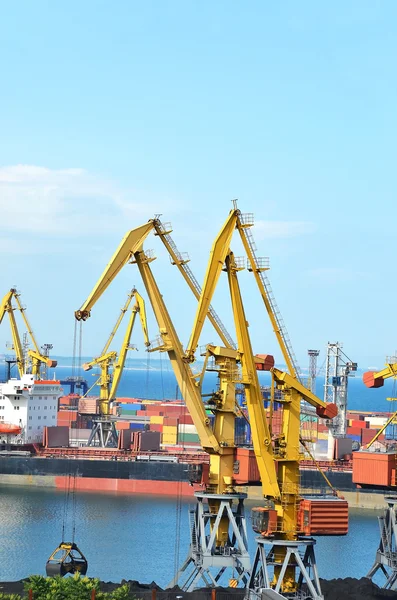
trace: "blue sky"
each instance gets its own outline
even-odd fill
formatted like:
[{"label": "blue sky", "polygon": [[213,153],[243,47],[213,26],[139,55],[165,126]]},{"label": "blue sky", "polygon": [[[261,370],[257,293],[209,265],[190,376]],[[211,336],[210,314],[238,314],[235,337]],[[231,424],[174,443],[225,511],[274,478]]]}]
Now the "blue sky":
[{"label": "blue sky", "polygon": [[[270,279],[300,364],[307,364],[306,349],[318,347],[324,357],[326,341],[343,341],[345,352],[363,368],[380,366],[397,345],[393,313],[396,282],[392,272],[396,214],[395,192],[396,76],[395,2],[352,1],[344,3],[240,1],[74,2],[37,2],[2,3],[0,14],[1,95],[0,100],[0,243],[3,292],[15,284],[20,290],[40,343],[51,341],[57,354],[71,354],[74,310],[82,304],[124,233],[160,212],[174,227],[174,238],[181,251],[189,251],[197,278],[202,280],[211,243],[231,207],[230,200],[238,197],[241,211],[255,213],[258,254],[271,257]],[[98,354],[131,285],[143,288],[133,266],[126,268],[97,305],[84,329],[83,353]],[[188,340],[195,305],[154,237],[147,245],[157,250],[159,258],[152,266],[184,344]],[[280,354],[249,273],[240,274],[255,352]],[[224,279],[213,303],[231,331],[233,327]],[[0,327],[0,353],[10,336],[6,322]],[[205,330],[202,342],[216,340],[210,329]],[[140,331],[135,340],[142,350]],[[158,332],[151,322],[152,338]]]}]

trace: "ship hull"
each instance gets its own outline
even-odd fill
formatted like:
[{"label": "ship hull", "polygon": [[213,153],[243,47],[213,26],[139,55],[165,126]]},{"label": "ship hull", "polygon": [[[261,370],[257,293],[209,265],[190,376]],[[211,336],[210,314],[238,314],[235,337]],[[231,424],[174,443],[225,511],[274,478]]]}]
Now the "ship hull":
[{"label": "ship hull", "polygon": [[[72,487],[78,491],[169,496],[193,497],[199,486],[190,484],[187,463],[163,463],[155,461],[116,461],[93,459],[74,459],[12,456],[0,456],[0,485],[27,485],[65,489]],[[331,482],[345,497],[351,507],[370,508],[380,508],[384,506],[383,498],[388,489],[359,489],[352,481],[352,473],[348,471],[331,471],[326,473]],[[324,479],[317,470],[303,469],[301,473],[301,490],[303,494],[315,493],[324,488]],[[259,501],[262,497],[262,487],[258,486],[242,486],[237,489],[248,494],[248,498]]]},{"label": "ship hull", "polygon": [[187,465],[183,463],[164,463],[153,461],[121,461],[48,458],[24,457],[0,457],[0,483],[40,485],[62,489],[66,489],[72,485],[74,489],[84,491],[128,493],[132,494],[179,495],[192,497],[199,486],[192,486],[187,476]]}]

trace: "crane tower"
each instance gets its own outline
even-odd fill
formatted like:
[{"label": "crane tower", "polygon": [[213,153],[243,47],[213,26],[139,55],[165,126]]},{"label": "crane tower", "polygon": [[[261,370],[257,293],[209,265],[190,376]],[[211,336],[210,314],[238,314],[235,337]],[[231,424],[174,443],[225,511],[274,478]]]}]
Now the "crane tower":
[{"label": "crane tower", "polygon": [[332,343],[328,342],[327,349],[325,382],[324,387],[324,401],[334,403],[338,409],[338,413],[336,417],[328,423],[329,428],[328,443],[328,458],[332,460],[335,456],[335,439],[339,439],[346,438],[347,422],[347,409],[348,379],[357,369],[357,363],[350,360],[342,350],[342,344],[338,342]]}]

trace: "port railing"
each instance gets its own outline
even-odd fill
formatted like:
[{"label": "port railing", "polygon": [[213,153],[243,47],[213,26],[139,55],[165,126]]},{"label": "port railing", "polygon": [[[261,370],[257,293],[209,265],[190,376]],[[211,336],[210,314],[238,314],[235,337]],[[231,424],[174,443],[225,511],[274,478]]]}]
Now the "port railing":
[{"label": "port railing", "polygon": [[189,463],[198,463],[209,462],[209,457],[207,453],[201,452],[187,452],[183,450],[173,450],[172,454],[166,451],[152,451],[148,452],[109,448],[77,448],[44,448],[40,450],[38,457],[45,458],[92,459],[126,461],[134,461],[138,459],[157,460],[163,461],[169,457],[171,463],[172,459],[176,457],[178,462]]}]

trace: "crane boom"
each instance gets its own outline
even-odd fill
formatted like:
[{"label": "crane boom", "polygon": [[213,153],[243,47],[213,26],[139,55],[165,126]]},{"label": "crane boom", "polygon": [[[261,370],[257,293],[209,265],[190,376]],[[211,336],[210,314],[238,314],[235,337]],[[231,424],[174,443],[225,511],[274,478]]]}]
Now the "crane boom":
[{"label": "crane boom", "polygon": [[85,320],[90,316],[90,312],[95,304],[120,271],[124,265],[128,263],[132,257],[134,253],[140,249],[145,239],[153,228],[153,223],[149,222],[128,232],[122,240],[117,249],[91,293],[80,309],[75,312],[75,316],[77,320]]},{"label": "crane boom", "polygon": [[250,340],[247,323],[237,278],[237,270],[233,255],[231,251],[226,258],[226,264],[235,325],[240,359],[242,368],[243,382],[247,407],[250,420],[252,434],[254,450],[256,456],[261,479],[265,495],[274,498],[280,498],[280,493],[275,466],[271,437],[267,423],[260,386]]},{"label": "crane boom", "polygon": [[19,334],[14,312],[14,308],[12,305],[12,299],[17,291],[12,288],[3,298],[0,309],[0,325],[6,313],[8,314],[10,325],[14,352],[15,350],[17,368],[20,378],[25,374],[25,359],[22,345]]},{"label": "crane boom", "polygon": [[192,331],[186,352],[186,357],[188,361],[193,361],[199,338],[204,324],[205,318],[208,312],[213,294],[218,282],[220,274],[223,268],[225,260],[236,225],[237,217],[237,211],[230,211],[229,215],[214,242],[212,246],[203,286],[200,296]]},{"label": "crane boom", "polygon": [[[100,366],[101,374],[99,379],[100,393],[100,400],[99,411],[102,416],[110,415],[110,403],[115,399],[123,371],[128,350],[131,348],[130,343],[131,337],[135,322],[136,314],[139,313],[143,333],[146,347],[150,345],[148,334],[147,322],[144,301],[134,287],[129,294],[120,314],[101,355],[88,362],[82,366],[85,371],[91,370],[96,365]],[[109,351],[109,347],[126,313],[133,298],[135,298],[135,303],[131,311],[131,317],[130,317],[119,355],[114,351]],[[113,368],[113,374],[109,371]]]},{"label": "crane boom", "polygon": [[391,377],[397,377],[397,363],[388,363],[384,369],[380,371],[376,372],[372,371],[365,372],[363,375],[363,381],[367,388],[378,388],[384,386],[384,380]]},{"label": "crane boom", "polygon": [[184,359],[184,354],[182,346],[149,265],[148,259],[143,252],[137,252],[135,256],[136,262],[148,295],[159,327],[163,345],[160,349],[167,352],[180,389],[198,432],[203,448],[210,453],[223,453],[214,435],[202,401],[199,389],[193,373]]},{"label": "crane boom", "polygon": [[128,294],[127,299],[125,303],[120,312],[120,314],[115,324],[105,345],[102,351],[101,355],[106,354],[114,338],[123,319],[125,315],[134,296],[135,289],[132,289],[130,293]]},{"label": "crane boom", "polygon": [[[392,377],[397,378],[397,363],[389,362],[383,370],[377,372],[371,371],[365,372],[363,375],[363,381],[365,385],[369,388],[378,388],[384,386],[384,380]],[[395,419],[397,415],[397,410],[390,417],[380,430],[378,430],[373,439],[367,444],[366,449],[369,449],[372,445],[386,429]]]},{"label": "crane boom", "polygon": [[130,341],[137,313],[139,314],[146,347],[150,346],[148,335],[148,331],[146,313],[144,300],[136,290],[133,290],[133,295],[135,298],[136,302],[133,308],[124,338],[122,346],[117,359],[113,366],[113,379],[109,395],[109,399],[112,400],[116,397],[117,391],[121,378],[125,364],[127,353],[130,348]]},{"label": "crane boom", "polygon": [[26,314],[26,309],[22,305],[20,301],[20,295],[15,290],[14,297],[18,308],[21,314],[31,340],[32,340],[36,353],[42,357],[40,350],[33,331]]}]

